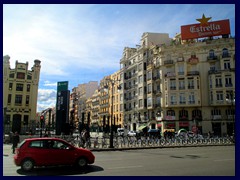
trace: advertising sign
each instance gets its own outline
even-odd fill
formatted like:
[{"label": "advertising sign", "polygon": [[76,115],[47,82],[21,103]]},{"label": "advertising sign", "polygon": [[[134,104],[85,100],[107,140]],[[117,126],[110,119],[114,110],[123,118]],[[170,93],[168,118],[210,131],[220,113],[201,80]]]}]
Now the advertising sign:
[{"label": "advertising sign", "polygon": [[226,35],[230,34],[230,24],[228,19],[226,20],[216,21],[200,23],[201,24],[194,24],[181,26],[181,36],[182,40],[192,39],[205,37],[209,37],[222,35]]}]

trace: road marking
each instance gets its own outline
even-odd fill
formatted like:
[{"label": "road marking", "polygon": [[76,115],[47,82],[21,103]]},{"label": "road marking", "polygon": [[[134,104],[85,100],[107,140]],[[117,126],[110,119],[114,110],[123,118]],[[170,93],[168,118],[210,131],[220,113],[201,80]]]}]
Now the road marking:
[{"label": "road marking", "polygon": [[114,169],[124,169],[131,168],[135,168],[144,167],[141,165],[137,166],[128,166],[120,167],[116,167],[108,168],[109,170]]},{"label": "road marking", "polygon": [[216,160],[213,160],[218,162],[221,161],[234,161],[236,159],[220,159]]}]

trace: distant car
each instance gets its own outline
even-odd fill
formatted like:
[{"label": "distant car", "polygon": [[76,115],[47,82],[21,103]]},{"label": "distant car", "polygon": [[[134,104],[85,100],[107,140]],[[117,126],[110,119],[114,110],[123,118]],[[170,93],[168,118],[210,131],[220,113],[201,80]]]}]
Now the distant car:
[{"label": "distant car", "polygon": [[80,148],[75,147],[62,139],[56,138],[50,138],[32,138],[26,139],[21,142],[16,150],[16,154],[14,157],[14,161],[17,166],[21,166],[21,169],[25,171],[30,171],[36,166],[46,166],[67,165],[75,165],[79,167],[84,167],[89,164],[93,164],[95,160],[95,157],[91,151],[86,149]]},{"label": "distant car", "polygon": [[130,136],[136,136],[136,132],[134,131],[129,131],[127,135]]},{"label": "distant car", "polygon": [[118,128],[117,131],[117,135],[120,136],[124,136],[124,128]]}]

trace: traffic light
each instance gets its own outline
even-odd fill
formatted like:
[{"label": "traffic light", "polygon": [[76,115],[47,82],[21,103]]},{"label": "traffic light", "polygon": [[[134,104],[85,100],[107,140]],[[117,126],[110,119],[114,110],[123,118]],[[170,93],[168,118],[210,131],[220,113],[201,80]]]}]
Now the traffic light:
[{"label": "traffic light", "polygon": [[42,114],[40,117],[40,121],[43,122],[44,122],[44,116]]}]

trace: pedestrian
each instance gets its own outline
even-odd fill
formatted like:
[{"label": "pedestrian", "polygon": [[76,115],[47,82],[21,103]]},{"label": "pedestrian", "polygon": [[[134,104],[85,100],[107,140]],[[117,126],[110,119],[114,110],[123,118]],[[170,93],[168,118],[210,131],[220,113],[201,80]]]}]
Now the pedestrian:
[{"label": "pedestrian", "polygon": [[15,149],[20,141],[20,138],[18,132],[16,131],[13,136],[12,140],[13,142],[12,148],[13,152],[12,150],[13,154],[15,154]]}]

